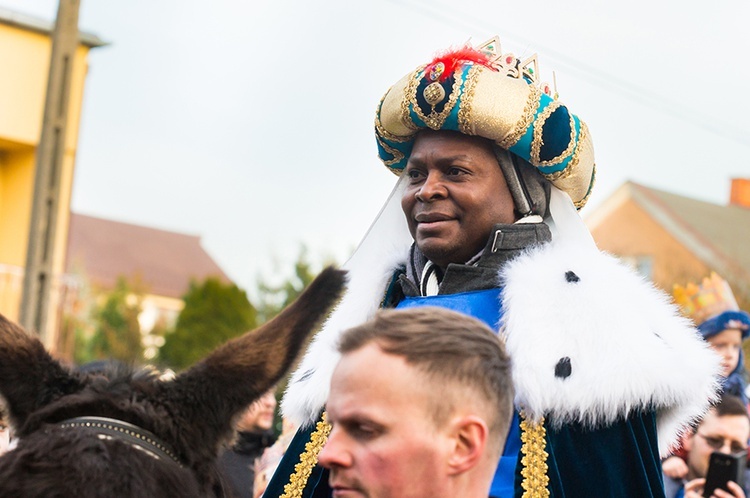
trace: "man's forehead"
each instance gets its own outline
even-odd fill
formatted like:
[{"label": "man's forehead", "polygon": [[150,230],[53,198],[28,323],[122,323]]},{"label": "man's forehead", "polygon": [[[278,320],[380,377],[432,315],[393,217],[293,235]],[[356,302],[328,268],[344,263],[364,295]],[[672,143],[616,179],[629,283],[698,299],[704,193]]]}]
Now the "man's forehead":
[{"label": "man's forehead", "polygon": [[404,357],[384,352],[376,343],[370,343],[358,349],[344,354],[335,369],[331,380],[331,400],[343,405],[345,403],[368,403],[373,399],[384,400],[385,403],[398,403],[411,400],[415,401],[419,397],[424,384],[423,373],[411,365],[407,363]]},{"label": "man's forehead", "polygon": [[382,375],[385,368],[398,369],[403,359],[394,355],[387,354],[373,341],[354,350],[343,354],[334,370],[332,378],[332,387],[347,390],[355,388],[359,390],[375,388],[392,380],[387,376]]},{"label": "man's forehead", "polygon": [[728,435],[737,439],[747,441],[750,437],[750,419],[746,416],[729,414],[720,416],[712,409],[706,416],[700,425],[699,430],[709,436],[716,435]]},{"label": "man's forehead", "polygon": [[431,131],[432,134],[423,135],[423,139],[417,138],[408,158],[407,167],[422,166],[429,161],[435,161],[447,164],[454,161],[470,163],[477,161],[482,162],[489,160],[494,164],[498,162],[492,144],[486,139],[479,137],[472,137],[453,132],[449,134],[441,131]]},{"label": "man's forehead", "polygon": [[440,148],[432,148],[431,150],[419,151],[412,153],[407,164],[410,165],[422,165],[426,162],[427,156],[439,156],[439,160],[444,162],[461,161],[471,161],[475,157],[468,151],[452,151],[441,154]]},{"label": "man's forehead", "polygon": [[422,130],[417,135],[414,144],[414,149],[418,148],[420,143],[429,142],[432,146],[436,143],[450,144],[456,146],[477,147],[487,149],[491,149],[493,145],[491,141],[483,137],[478,136],[468,135],[458,132],[450,130]]}]

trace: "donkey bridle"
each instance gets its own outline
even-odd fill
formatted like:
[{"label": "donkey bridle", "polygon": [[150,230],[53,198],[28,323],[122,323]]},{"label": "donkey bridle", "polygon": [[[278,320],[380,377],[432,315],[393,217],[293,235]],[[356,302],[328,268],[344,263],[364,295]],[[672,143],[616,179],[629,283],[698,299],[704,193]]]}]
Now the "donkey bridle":
[{"label": "donkey bridle", "polygon": [[94,431],[101,439],[112,438],[126,443],[144,452],[157,460],[170,460],[183,468],[182,464],[171,447],[159,439],[156,435],[142,428],[124,421],[102,417],[86,416],[68,419],[59,423],[59,427],[66,429],[71,428],[78,428]]}]

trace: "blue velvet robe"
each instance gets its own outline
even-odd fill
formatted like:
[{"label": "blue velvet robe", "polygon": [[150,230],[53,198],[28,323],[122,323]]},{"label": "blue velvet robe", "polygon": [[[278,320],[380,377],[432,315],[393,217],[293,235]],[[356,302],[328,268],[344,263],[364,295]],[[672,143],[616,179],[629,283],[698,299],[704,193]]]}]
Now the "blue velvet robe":
[{"label": "blue velvet robe", "polygon": [[[643,498],[665,498],[656,433],[656,415],[654,411],[632,413],[628,418],[603,427],[591,429],[576,423],[557,426],[552,419],[546,421],[546,446],[550,496],[554,498],[598,498],[602,497]],[[397,308],[421,306],[441,306],[473,316],[487,323],[493,330],[497,330],[500,317],[500,288],[455,294],[424,297],[406,298],[398,304]],[[519,417],[515,414],[491,490],[491,496],[499,498],[522,497]],[[298,432],[263,496],[268,498],[281,496],[288,477],[293,473],[311,433],[315,430],[314,426]],[[303,498],[327,498],[332,496],[327,484],[327,471],[316,465],[302,494]]]}]

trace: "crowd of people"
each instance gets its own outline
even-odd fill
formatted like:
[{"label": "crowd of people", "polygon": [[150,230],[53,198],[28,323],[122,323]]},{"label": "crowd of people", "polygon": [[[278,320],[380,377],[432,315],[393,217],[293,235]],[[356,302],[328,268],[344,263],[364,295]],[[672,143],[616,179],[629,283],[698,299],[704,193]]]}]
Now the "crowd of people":
[{"label": "crowd of people", "polygon": [[[236,422],[236,440],[219,456],[224,477],[238,497],[424,497],[703,497],[712,453],[740,455],[745,469],[750,431],[742,341],[750,334],[750,315],[740,310],[727,284],[717,276],[675,290],[675,305],[621,262],[598,251],[577,212],[588,200],[596,175],[591,135],[585,123],[537,79],[536,57],[523,60],[502,51],[497,37],[481,45],[443,52],[394,83],[378,105],[375,126],[379,156],[387,168],[399,175],[394,191],[346,267],[349,273],[348,290],[311,345],[289,384],[281,406],[288,429],[276,443],[272,427],[276,404],[274,392],[267,393]],[[711,496],[745,498],[750,483],[724,482]]]},{"label": "crowd of people", "polygon": [[[341,356],[332,374],[326,409],[326,422],[332,427],[318,456],[318,464],[329,471],[329,487],[340,494],[359,493],[365,496],[441,496],[492,497],[491,487],[514,419],[514,391],[510,360],[503,340],[482,321],[442,307],[415,306],[400,310],[380,310],[371,320],[342,332],[336,347]],[[750,427],[743,358],[741,346],[750,329],[750,315],[740,310],[727,283],[714,273],[700,285],[675,286],[674,298],[711,348],[720,356],[721,397],[681,435],[678,446],[662,460],[664,497],[669,498],[698,498],[705,496],[744,498],[749,495],[750,477],[747,461]],[[237,425],[241,441],[267,435],[276,401],[270,392],[250,408]],[[712,494],[703,495],[712,454],[716,452],[741,458],[743,479],[738,483],[730,480]],[[224,466],[238,496],[261,496],[267,482],[257,483],[254,494],[251,483],[262,445],[254,444],[252,452],[244,452],[241,465]],[[222,455],[222,463],[239,451],[243,445],[236,445]],[[269,450],[275,465],[286,447],[286,440],[281,449]],[[617,495],[606,491],[603,496]]]},{"label": "crowd of people", "polygon": [[[691,440],[687,435],[719,399],[721,391],[743,395],[737,364],[735,333],[718,329],[700,336],[663,295],[618,262],[598,252],[577,211],[588,201],[595,175],[592,141],[586,124],[537,81],[536,58],[522,60],[502,51],[496,38],[481,45],[444,52],[403,77],[388,90],[377,108],[375,127],[379,155],[386,167],[400,176],[396,187],[347,266],[350,275],[349,290],[316,338],[292,379],[282,404],[285,412],[299,427],[264,496],[473,496],[474,489],[457,494],[451,483],[461,475],[451,464],[463,460],[422,444],[424,431],[436,442],[445,426],[419,411],[430,398],[413,390],[431,391],[435,373],[427,368],[429,381],[412,379],[410,368],[421,369],[372,338],[349,348],[349,332],[382,319],[381,307],[399,311],[449,309],[477,318],[498,334],[511,361],[512,415],[500,438],[501,452],[489,445],[483,450],[495,460],[493,475],[482,474],[481,496],[665,497],[662,457],[672,455],[688,468],[677,481],[689,480],[680,493],[702,493],[701,475],[690,471]],[[404,397],[414,400],[412,411],[423,414],[419,431],[400,409]],[[414,479],[406,480],[390,467],[403,453]],[[457,407],[449,392],[450,380],[439,378],[448,392],[442,402],[448,414]],[[390,435],[407,433],[398,451],[389,447]],[[390,372],[399,372],[409,387],[389,385]],[[716,496],[745,496],[731,483],[726,491],[716,490]],[[384,405],[404,419],[399,423],[383,415]],[[716,353],[731,350],[735,356],[720,362]],[[430,356],[424,345],[414,354]],[[666,459],[665,473],[675,460]],[[378,373],[375,361],[386,369]]]},{"label": "crowd of people", "polygon": [[[712,452],[731,454],[744,453],[743,464],[747,459],[748,442],[750,438],[750,424],[748,417],[747,375],[742,347],[743,342],[750,333],[750,314],[740,310],[729,284],[717,274],[713,273],[699,284],[690,283],[686,286],[676,285],[673,293],[676,303],[680,305],[685,316],[691,319],[704,339],[721,359],[719,377],[722,398],[694,427],[683,436],[678,447],[662,463],[667,498],[702,497]],[[745,497],[750,491],[750,479],[744,479],[743,485],[729,483],[726,496]]]}]

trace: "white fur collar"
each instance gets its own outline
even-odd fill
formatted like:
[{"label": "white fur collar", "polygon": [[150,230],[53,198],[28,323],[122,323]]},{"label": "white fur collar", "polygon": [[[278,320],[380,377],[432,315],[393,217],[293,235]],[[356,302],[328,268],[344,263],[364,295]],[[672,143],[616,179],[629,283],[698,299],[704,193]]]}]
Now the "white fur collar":
[{"label": "white fur collar", "polygon": [[339,357],[337,342],[342,331],[362,323],[371,318],[380,306],[387,285],[396,269],[404,264],[412,240],[400,204],[400,200],[407,176],[399,180],[358,248],[344,267],[348,272],[348,283],[346,293],[310,346],[300,366],[292,376],[281,404],[283,414],[296,424],[304,426],[314,423],[326,401],[328,396],[330,379]]},{"label": "white fur collar", "polygon": [[[530,251],[506,265],[501,274],[503,285],[503,333],[512,362],[517,405],[534,418],[552,414],[560,422],[578,421],[591,426],[606,424],[637,409],[653,407],[657,410],[660,451],[665,452],[686,425],[702,415],[716,395],[719,361],[707,344],[662,293],[615,259],[600,252],[554,242]],[[298,423],[309,424],[316,418],[327,398],[331,374],[339,357],[335,348],[340,332],[371,317],[379,306],[386,286],[395,269],[404,263],[403,250],[377,265],[369,265],[352,280],[349,291],[310,348],[301,366],[294,375],[282,404],[285,415]],[[565,357],[570,358],[571,374],[566,378],[555,377],[555,366]]]},{"label": "white fur collar", "polygon": [[[505,266],[499,276],[504,287],[502,329],[513,364],[516,404],[532,417],[551,415],[561,423],[576,421],[595,427],[642,408],[656,408],[660,450],[663,454],[685,426],[703,414],[717,393],[719,360],[687,320],[682,318],[666,296],[613,258],[599,252],[567,195],[552,187],[549,225],[553,232],[553,243],[529,251]],[[399,202],[406,179],[402,176],[353,257],[343,266],[349,270],[349,289],[308,350],[299,369],[293,375],[281,406],[284,415],[299,425],[312,425],[327,400],[331,375],[339,358],[336,348],[340,332],[368,320],[379,307],[394,271],[405,263],[411,240]],[[570,359],[570,376],[555,376],[556,365],[564,358]]]},{"label": "white fur collar", "polygon": [[[571,246],[554,242],[529,252],[506,265],[500,275],[504,286],[502,329],[513,364],[513,377],[516,390],[516,404],[533,417],[552,415],[561,423],[576,421],[592,426],[601,426],[640,408],[656,408],[660,450],[663,454],[688,423],[701,416],[716,396],[719,360],[688,321],[682,317],[666,296],[622,264],[592,247]],[[567,377],[555,376],[556,365],[562,361],[560,370],[566,370],[564,357],[569,359],[570,373]]]},{"label": "white fur collar", "polygon": [[292,376],[281,404],[283,414],[296,424],[306,426],[314,422],[317,418],[328,397],[331,376],[340,356],[337,350],[337,341],[342,331],[371,319],[379,308],[389,282],[397,269],[405,263],[404,251],[399,251],[379,263],[358,268],[356,274],[350,272],[347,292],[326,323],[310,345],[300,366]]}]

